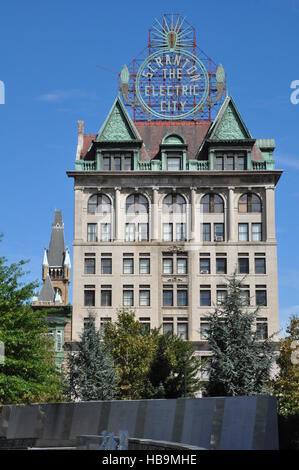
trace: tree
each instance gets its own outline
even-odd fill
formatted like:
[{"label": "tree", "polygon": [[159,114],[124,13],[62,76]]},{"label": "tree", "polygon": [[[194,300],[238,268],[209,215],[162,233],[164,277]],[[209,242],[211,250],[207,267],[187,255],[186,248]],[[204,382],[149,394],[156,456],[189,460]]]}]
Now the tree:
[{"label": "tree", "polygon": [[117,390],[117,397],[123,399],[139,399],[145,396],[148,372],[155,348],[156,340],[155,341],[156,333],[146,333],[140,323],[135,319],[135,315],[133,311],[122,310],[118,312],[118,318],[116,323],[107,323],[104,334],[104,342],[111,352],[114,362],[116,366],[119,380]]},{"label": "tree", "polygon": [[150,366],[148,377],[149,381],[148,390],[152,395],[153,398],[177,398],[185,396],[194,396],[194,394],[199,388],[199,381],[197,377],[199,366],[199,360],[194,354],[194,349],[191,343],[169,333],[157,336],[157,347]]},{"label": "tree", "polygon": [[117,375],[112,358],[106,345],[104,344],[100,330],[96,330],[94,317],[89,313],[88,321],[84,329],[78,344],[78,351],[68,353],[68,392],[71,399],[78,399],[83,401],[98,400],[110,400],[115,398]]},{"label": "tree", "polygon": [[228,280],[228,288],[227,297],[214,311],[209,317],[210,323],[208,338],[212,354],[211,359],[205,367],[209,374],[209,381],[207,387],[207,394],[211,396],[226,396],[249,395],[263,393],[267,388],[274,356],[274,344],[271,337],[260,341],[254,329],[254,324],[259,310],[250,311],[244,307],[244,302],[240,293],[243,280],[238,280],[235,272]]},{"label": "tree", "polygon": [[31,299],[37,286],[34,282],[26,284],[20,281],[25,274],[24,269],[25,260],[9,265],[4,257],[0,257],[0,340],[5,344],[5,363],[0,365],[0,403],[21,403],[58,401],[63,398],[63,389],[61,377],[56,369],[51,348],[51,341],[48,334],[47,322],[44,313],[38,310],[34,311],[31,307]]},{"label": "tree", "polygon": [[298,358],[299,338],[299,316],[290,316],[290,322],[286,330],[287,336],[280,341],[280,354],[277,361],[279,368],[278,376],[272,381],[272,390],[277,399],[279,413],[284,416],[296,414],[299,414],[299,362]]}]

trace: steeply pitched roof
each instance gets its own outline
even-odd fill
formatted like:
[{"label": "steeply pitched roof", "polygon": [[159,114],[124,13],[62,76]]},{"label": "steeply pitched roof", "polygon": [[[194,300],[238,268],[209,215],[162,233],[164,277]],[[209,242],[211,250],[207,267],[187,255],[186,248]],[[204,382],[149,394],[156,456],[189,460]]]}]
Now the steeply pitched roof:
[{"label": "steeply pitched roof", "polygon": [[54,302],[55,296],[55,292],[50,278],[48,274],[43,284],[42,288],[38,297],[38,301],[45,302]]},{"label": "steeply pitched roof", "polygon": [[64,225],[62,219],[62,212],[55,210],[54,218],[54,222],[52,226],[52,230],[50,243],[48,253],[48,262],[50,267],[58,267],[63,266],[65,246],[64,245]]},{"label": "steeply pitched roof", "polygon": [[245,140],[252,139],[252,137],[239,113],[239,112],[231,96],[226,98],[222,106],[211,127],[207,137],[210,140]]}]

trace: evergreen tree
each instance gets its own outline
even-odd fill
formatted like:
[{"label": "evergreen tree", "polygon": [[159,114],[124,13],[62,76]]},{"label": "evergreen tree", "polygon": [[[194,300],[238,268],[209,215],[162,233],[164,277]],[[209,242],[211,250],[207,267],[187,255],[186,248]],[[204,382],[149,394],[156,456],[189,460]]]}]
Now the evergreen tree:
[{"label": "evergreen tree", "polygon": [[207,387],[207,395],[214,396],[226,396],[249,395],[263,393],[267,388],[274,356],[274,350],[272,337],[260,341],[254,329],[254,324],[259,310],[250,311],[244,307],[244,302],[240,294],[240,288],[244,279],[238,280],[235,272],[234,276],[229,277],[227,299],[220,305],[216,307],[213,313],[209,315],[210,327],[208,338],[212,353],[212,357],[205,367],[209,374],[209,381]]},{"label": "evergreen tree", "polygon": [[272,381],[272,386],[273,392],[277,399],[278,405],[278,410],[280,414],[285,416],[295,414],[299,414],[299,316],[291,316],[289,325],[286,330],[287,336],[280,341],[280,354],[277,361],[279,368],[278,376]]},{"label": "evergreen tree", "polygon": [[84,329],[78,344],[78,351],[68,353],[68,391],[71,399],[86,401],[95,400],[110,400],[115,398],[117,375],[112,358],[106,345],[104,344],[100,330],[96,329],[93,316],[89,313],[88,321]]},{"label": "evergreen tree", "polygon": [[57,371],[54,362],[53,353],[51,349],[51,341],[48,334],[48,328],[45,314],[39,310],[31,310],[31,299],[37,286],[35,282],[26,284],[21,281],[24,274],[24,260],[9,265],[4,257],[0,257],[0,341],[4,342],[5,352],[5,363],[0,365],[0,404],[57,401],[63,399],[63,389],[61,377]]}]

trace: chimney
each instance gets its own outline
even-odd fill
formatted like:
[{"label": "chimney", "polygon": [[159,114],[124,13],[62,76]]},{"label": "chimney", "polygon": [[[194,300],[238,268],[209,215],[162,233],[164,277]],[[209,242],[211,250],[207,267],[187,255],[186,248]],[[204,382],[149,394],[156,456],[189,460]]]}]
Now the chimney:
[{"label": "chimney", "polygon": [[80,158],[81,152],[83,148],[84,136],[84,121],[82,120],[78,120],[78,141],[76,155],[76,160],[80,160]]}]

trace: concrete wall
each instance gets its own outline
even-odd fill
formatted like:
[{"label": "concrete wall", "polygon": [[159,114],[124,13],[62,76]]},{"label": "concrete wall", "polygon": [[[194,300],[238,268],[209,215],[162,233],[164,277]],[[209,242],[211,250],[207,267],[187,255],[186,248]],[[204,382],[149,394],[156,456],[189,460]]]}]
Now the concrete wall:
[{"label": "concrete wall", "polygon": [[191,399],[153,400],[91,402],[30,405],[3,405],[0,416],[0,435],[8,439],[37,438],[36,447],[57,446],[76,446],[76,436],[89,434],[98,435],[104,430],[117,434],[119,430],[128,430],[130,437],[158,440],[188,444],[210,449],[278,449],[278,436],[276,402],[273,397],[261,396],[244,397],[210,398]]}]

